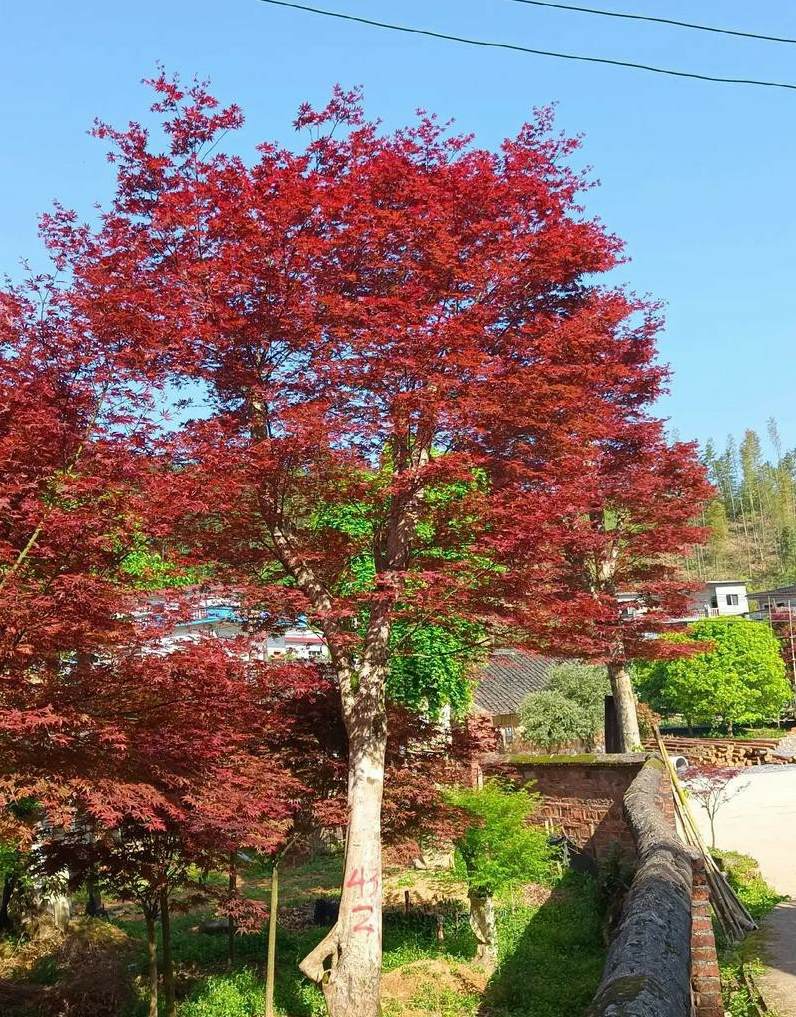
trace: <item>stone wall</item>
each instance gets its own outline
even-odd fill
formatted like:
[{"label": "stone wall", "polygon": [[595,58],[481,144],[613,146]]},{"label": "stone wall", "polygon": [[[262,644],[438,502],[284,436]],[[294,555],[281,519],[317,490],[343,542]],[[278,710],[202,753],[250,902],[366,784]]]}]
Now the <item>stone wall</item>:
[{"label": "stone wall", "polygon": [[676,834],[670,782],[664,763],[653,755],[631,754],[590,757],[513,756],[486,764],[485,770],[501,773],[522,784],[532,781],[544,800],[539,819],[549,819],[579,846],[600,857],[618,848],[638,862],[623,908],[619,926],[608,952],[603,978],[587,1017],[724,1017],[715,942],[710,916],[707,884],[701,860]]},{"label": "stone wall", "polygon": [[598,1017],[621,1013],[625,1017],[688,1017],[691,1011],[691,959],[692,859],[690,851],[677,836],[668,818],[659,806],[664,783],[668,778],[660,760],[651,759],[642,769],[625,795],[625,814],[637,847],[639,864],[624,903],[620,925],[609,949],[602,980],[588,1015]]}]

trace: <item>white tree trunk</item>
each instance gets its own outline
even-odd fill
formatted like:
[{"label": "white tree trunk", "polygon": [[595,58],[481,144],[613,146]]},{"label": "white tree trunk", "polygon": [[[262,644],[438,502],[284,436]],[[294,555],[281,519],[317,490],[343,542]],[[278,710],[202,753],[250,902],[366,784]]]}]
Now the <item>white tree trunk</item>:
[{"label": "white tree trunk", "polygon": [[331,1017],[379,1017],[382,950],[382,893],[381,814],[386,736],[383,714],[378,711],[368,717],[358,716],[349,736],[349,822],[347,834],[345,865],[338,922],[321,943],[305,958],[300,967],[304,974],[321,985]]},{"label": "white tree trunk", "polygon": [[624,664],[618,663],[609,663],[608,671],[617,717],[617,722],[620,744],[620,752],[631,752],[638,751],[641,747],[641,741],[636,708],[636,700],[629,672]]},{"label": "white tree trunk", "polygon": [[494,900],[491,895],[480,895],[471,893],[469,897],[470,905],[470,925],[478,944],[477,948],[476,961],[489,970],[494,969],[497,963],[498,952],[496,919],[495,915]]}]

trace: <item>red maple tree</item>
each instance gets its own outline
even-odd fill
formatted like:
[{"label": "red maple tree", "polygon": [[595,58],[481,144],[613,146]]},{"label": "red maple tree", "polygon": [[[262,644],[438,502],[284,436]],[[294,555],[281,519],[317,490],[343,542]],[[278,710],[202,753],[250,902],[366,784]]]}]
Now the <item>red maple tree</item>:
[{"label": "red maple tree", "polygon": [[[285,841],[306,788],[290,773],[281,757],[278,741],[285,741],[289,717],[281,707],[288,686],[296,693],[306,678],[302,669],[253,662],[212,638],[165,652],[154,647],[97,666],[97,684],[80,686],[85,718],[81,733],[64,741],[54,760],[39,756],[40,745],[31,747],[31,764],[22,771],[31,778],[36,757],[49,831],[37,851],[47,872],[69,871],[75,884],[95,875],[120,896],[138,902],[147,923],[150,952],[151,1010],[157,1014],[157,968],[154,923],[160,917],[163,947],[163,978],[167,1015],[176,1013],[170,930],[171,901],[177,892],[179,907],[208,894],[208,888],[195,886],[190,867],[221,870],[242,847],[270,853]],[[56,823],[52,800],[57,794],[67,810]]]},{"label": "red maple tree", "polygon": [[[517,609],[527,638],[543,651],[606,662],[617,714],[620,751],[635,751],[642,745],[628,664],[634,659],[662,658],[679,650],[668,641],[649,637],[671,628],[672,621],[688,615],[689,593],[696,587],[683,578],[678,562],[705,538],[705,531],[694,521],[699,506],[710,497],[711,489],[697,455],[696,443],[668,443],[661,420],[649,419],[641,412],[646,402],[660,393],[667,374],[651,367],[653,330],[647,341],[625,351],[630,381],[626,407],[607,413],[590,441],[588,470],[591,487],[589,510],[575,509],[563,523],[561,541],[564,551],[558,558],[554,581],[547,587],[544,612],[540,612],[530,595]],[[530,583],[539,561],[521,541],[516,548],[517,562],[525,558]]]},{"label": "red maple tree", "polygon": [[[132,636],[128,590],[120,578],[120,566],[133,543],[136,521],[129,502],[142,438],[139,416],[145,414],[149,398],[139,369],[134,383],[118,356],[120,348],[92,338],[55,276],[42,276],[0,293],[0,617],[0,751],[4,759],[0,787],[5,802],[45,792],[35,785],[34,774],[85,725],[85,708],[79,691],[98,661]],[[82,232],[75,229],[74,244],[79,248]],[[2,817],[13,828],[13,817],[7,810]]]},{"label": "red maple tree", "polygon": [[[377,1015],[381,950],[381,815],[387,736],[385,685],[398,630],[471,619],[516,642],[555,643],[550,628],[573,586],[571,551],[583,552],[582,523],[610,510],[611,484],[649,451],[629,435],[644,424],[663,377],[654,360],[655,317],[642,302],[591,281],[617,264],[622,246],[577,205],[587,180],[567,166],[577,142],[553,134],[551,116],[544,110],[496,152],[479,149],[423,112],[414,125],[388,134],[364,119],[359,95],[337,89],[324,110],[302,107],[295,125],[311,135],[302,152],[262,143],[253,166],[218,150],[223,135],[243,122],[238,107],[221,108],[200,82],[186,88],[162,75],[153,83],[167,144],[156,145],[138,123],[120,131],[99,124],[95,133],[111,141],[118,181],[115,200],[98,230],[80,244],[70,240],[76,227],[63,212],[50,221],[73,276],[71,300],[99,343],[134,342],[165,380],[204,388],[213,412],[164,443],[141,506],[149,529],[213,567],[250,608],[289,618],[301,613],[323,631],[331,654],[348,742],[348,836],[339,922],[301,968],[322,985],[331,1014]],[[655,497],[655,487],[638,487],[637,499]],[[687,467],[691,451],[677,453]]]}]

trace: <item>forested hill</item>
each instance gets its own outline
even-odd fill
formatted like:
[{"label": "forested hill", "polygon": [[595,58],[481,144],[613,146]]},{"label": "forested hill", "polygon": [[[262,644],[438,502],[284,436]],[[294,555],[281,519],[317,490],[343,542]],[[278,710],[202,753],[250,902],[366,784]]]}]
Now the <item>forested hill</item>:
[{"label": "forested hill", "polygon": [[796,581],[796,449],[783,450],[776,421],[771,418],[767,428],[771,454],[765,455],[759,433],[747,429],[740,444],[730,436],[721,451],[712,441],[704,446],[702,457],[719,496],[705,508],[702,522],[711,530],[708,546],[696,549],[694,556],[685,564],[690,577],[703,579],[746,578],[752,590]]}]

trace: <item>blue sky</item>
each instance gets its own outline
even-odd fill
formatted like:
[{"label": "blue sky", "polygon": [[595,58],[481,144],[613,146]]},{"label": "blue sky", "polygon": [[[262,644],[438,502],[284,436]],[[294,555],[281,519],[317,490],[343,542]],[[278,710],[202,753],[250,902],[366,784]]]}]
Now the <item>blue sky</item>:
[{"label": "blue sky", "polygon": [[[233,145],[246,154],[265,137],[291,143],[293,113],[304,98],[320,104],[334,82],[364,85],[369,112],[394,127],[421,105],[477,133],[480,143],[491,146],[518,129],[532,107],[557,101],[560,128],[586,136],[579,160],[592,166],[602,185],[588,196],[589,208],[626,241],[631,261],[617,272],[617,279],[665,301],[668,321],[660,352],[674,371],[670,394],[659,408],[683,438],[719,438],[749,426],[765,431],[766,418],[777,417],[785,446],[796,446],[796,289],[794,285],[796,92],[692,82],[629,71],[469,47],[385,32],[245,0],[142,0],[125,4],[89,0],[5,3],[0,48],[0,114],[4,143],[0,152],[0,269],[16,275],[21,256],[40,265],[34,220],[56,197],[86,216],[111,193],[111,174],[101,145],[85,134],[95,116],[118,123],[144,116],[148,97],[139,83],[161,60],[169,70],[210,77],[220,98],[243,105],[248,125]],[[506,0],[317,0],[316,6],[463,35],[725,75],[796,81],[796,48],[532,7]],[[765,0],[750,5],[742,0],[598,0],[596,6],[796,37],[796,4]]]}]

